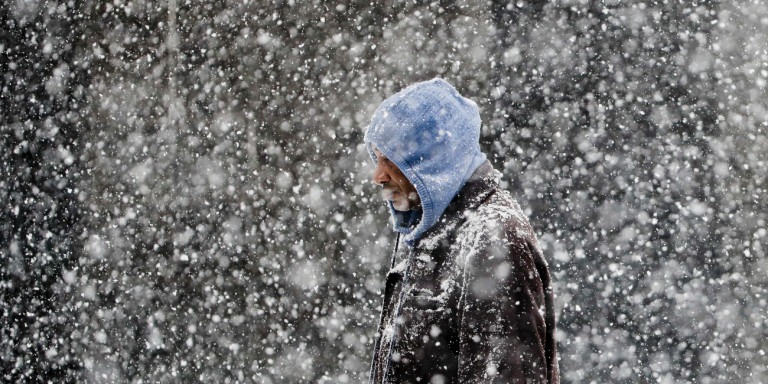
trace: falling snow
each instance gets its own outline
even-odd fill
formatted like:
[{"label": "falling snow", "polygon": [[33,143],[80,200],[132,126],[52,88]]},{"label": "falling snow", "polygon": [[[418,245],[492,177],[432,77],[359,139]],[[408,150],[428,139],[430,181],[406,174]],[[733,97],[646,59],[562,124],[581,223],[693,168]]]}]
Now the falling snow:
[{"label": "falling snow", "polygon": [[768,162],[768,4],[761,0],[713,1],[556,1],[380,2],[137,0],[9,0],[0,4],[0,261],[0,382],[153,382],[356,383],[366,380],[394,235],[388,225],[388,210],[370,181],[372,170],[362,136],[381,100],[414,82],[442,76],[479,105],[483,121],[481,147],[501,175],[502,183],[529,216],[553,275],[562,383],[768,383]]}]

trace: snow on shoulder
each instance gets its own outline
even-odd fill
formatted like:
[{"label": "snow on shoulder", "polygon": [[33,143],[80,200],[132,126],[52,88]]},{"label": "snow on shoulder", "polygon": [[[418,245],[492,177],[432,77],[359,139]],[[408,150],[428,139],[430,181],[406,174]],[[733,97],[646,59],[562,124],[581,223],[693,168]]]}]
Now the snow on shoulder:
[{"label": "snow on shoulder", "polygon": [[[475,210],[465,212],[466,221],[458,230],[455,245],[459,251],[461,262],[469,262],[478,253],[493,247],[507,248],[509,246],[524,244],[528,239],[536,239],[526,216],[522,211],[519,205],[509,192],[498,188],[488,199]],[[494,252],[489,254],[491,258],[497,255],[508,255],[508,252]],[[534,240],[533,245],[539,247]]]}]

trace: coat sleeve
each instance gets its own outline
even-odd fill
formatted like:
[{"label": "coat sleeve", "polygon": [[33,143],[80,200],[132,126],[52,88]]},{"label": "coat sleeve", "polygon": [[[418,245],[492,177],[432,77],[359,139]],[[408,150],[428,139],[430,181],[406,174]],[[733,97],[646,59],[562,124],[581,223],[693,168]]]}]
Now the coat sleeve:
[{"label": "coat sleeve", "polygon": [[458,374],[460,383],[558,383],[558,376],[554,342],[554,316],[552,312],[552,296],[547,268],[539,249],[532,242],[530,237],[520,236],[514,231],[507,230],[492,236],[484,235],[475,245],[474,250],[469,252],[465,260],[462,296],[459,306],[460,317]]}]

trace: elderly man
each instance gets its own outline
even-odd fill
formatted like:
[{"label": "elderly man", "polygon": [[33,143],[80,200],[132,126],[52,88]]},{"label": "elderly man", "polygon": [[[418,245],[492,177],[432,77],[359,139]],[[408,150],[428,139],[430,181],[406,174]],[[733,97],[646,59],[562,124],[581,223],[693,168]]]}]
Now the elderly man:
[{"label": "elderly man", "polygon": [[[531,225],[514,199],[498,186],[500,176],[479,148],[480,118],[477,104],[462,96],[444,80],[436,79],[415,84],[385,100],[377,110],[365,135],[365,143],[376,166],[372,180],[382,188],[382,196],[388,203],[393,227],[398,234],[390,270],[386,277],[383,307],[376,335],[370,377],[370,383],[559,383],[553,297],[549,272]],[[405,247],[398,247],[402,238]]]}]

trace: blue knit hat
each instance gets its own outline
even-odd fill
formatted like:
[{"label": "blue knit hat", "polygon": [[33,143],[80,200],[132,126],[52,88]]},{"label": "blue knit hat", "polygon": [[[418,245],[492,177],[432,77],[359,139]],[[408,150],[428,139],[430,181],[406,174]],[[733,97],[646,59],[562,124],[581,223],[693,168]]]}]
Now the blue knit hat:
[{"label": "blue knit hat", "polygon": [[376,157],[373,151],[374,146],[395,164],[415,187],[421,201],[421,217],[415,228],[402,224],[397,218],[399,214],[389,202],[389,206],[393,218],[392,222],[395,230],[406,235],[404,239],[407,244],[411,245],[436,223],[446,208],[478,166],[486,160],[486,155],[480,151],[479,140],[481,122],[478,107],[473,101],[463,97],[448,83],[440,78],[412,85],[385,100],[375,112],[364,139],[372,160],[376,163]]}]

